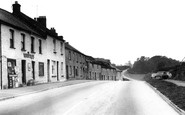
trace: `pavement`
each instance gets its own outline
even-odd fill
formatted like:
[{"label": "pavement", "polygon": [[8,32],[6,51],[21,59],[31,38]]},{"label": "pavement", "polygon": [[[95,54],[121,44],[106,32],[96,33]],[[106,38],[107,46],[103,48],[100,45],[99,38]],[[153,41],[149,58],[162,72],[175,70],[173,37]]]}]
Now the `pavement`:
[{"label": "pavement", "polygon": [[181,86],[185,87],[185,81],[176,80],[168,79],[166,80],[165,81],[173,83],[177,85],[177,86]]},{"label": "pavement", "polygon": [[36,93],[52,89],[66,86],[77,84],[88,82],[92,82],[92,80],[72,80],[70,81],[55,82],[49,83],[39,84],[32,86],[28,86],[16,88],[8,89],[0,90],[0,101],[1,101],[17,97],[26,95],[34,93]]}]

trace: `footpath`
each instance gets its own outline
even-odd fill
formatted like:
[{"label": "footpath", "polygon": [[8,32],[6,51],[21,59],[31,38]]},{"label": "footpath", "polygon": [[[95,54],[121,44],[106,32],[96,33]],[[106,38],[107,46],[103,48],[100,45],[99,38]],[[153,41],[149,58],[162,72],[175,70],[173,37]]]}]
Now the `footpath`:
[{"label": "footpath", "polygon": [[176,80],[168,79],[166,80],[165,81],[173,83],[177,85],[177,86],[181,86],[185,87],[185,81]]},{"label": "footpath", "polygon": [[81,83],[90,82],[93,80],[70,80],[72,81],[67,81],[57,82],[51,83],[39,84],[32,86],[19,87],[19,88],[8,89],[0,90],[0,101],[13,98],[20,96],[28,95],[29,94],[36,93],[48,90],[55,88],[57,88],[67,86]]}]

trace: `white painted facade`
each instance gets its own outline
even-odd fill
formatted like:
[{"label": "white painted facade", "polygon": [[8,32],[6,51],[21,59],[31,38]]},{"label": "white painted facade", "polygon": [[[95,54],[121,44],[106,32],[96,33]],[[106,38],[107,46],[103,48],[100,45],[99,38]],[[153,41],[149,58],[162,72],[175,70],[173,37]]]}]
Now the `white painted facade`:
[{"label": "white painted facade", "polygon": [[[55,39],[48,35],[46,39],[44,39],[36,35],[31,34],[27,32],[19,30],[3,24],[1,24],[1,35],[1,43],[2,59],[2,63],[1,84],[2,82],[1,87],[3,88],[7,88],[8,86],[8,66],[9,66],[7,61],[8,59],[12,59],[16,61],[16,74],[18,79],[18,83],[19,85],[23,83],[23,76],[22,69],[23,71],[22,64],[22,60],[25,60],[25,68],[26,82],[31,79],[35,79],[37,83],[62,81],[66,80],[65,59],[65,45],[62,40],[58,40],[56,39],[56,53],[53,52],[54,46],[53,39]],[[10,48],[10,30],[14,30],[14,48]],[[25,51],[21,51],[21,34],[25,34]],[[39,62],[43,63],[44,65],[44,73],[43,75],[39,75]],[[35,46],[34,44],[35,53],[31,53],[31,37],[35,38],[34,42]],[[42,52],[40,55],[39,52],[39,38],[42,42]],[[34,56],[34,58],[32,59],[28,57],[25,57],[24,54],[26,54]],[[34,77],[33,74],[33,65],[34,67]],[[60,44],[62,43],[63,45]],[[60,47],[62,46],[63,48]],[[34,66],[33,64],[34,61]]]}]

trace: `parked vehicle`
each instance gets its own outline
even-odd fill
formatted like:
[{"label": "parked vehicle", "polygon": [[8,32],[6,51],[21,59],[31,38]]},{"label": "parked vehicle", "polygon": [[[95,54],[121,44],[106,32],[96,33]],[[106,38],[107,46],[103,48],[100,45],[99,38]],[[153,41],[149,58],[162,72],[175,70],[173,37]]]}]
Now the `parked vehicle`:
[{"label": "parked vehicle", "polygon": [[151,76],[152,78],[157,79],[167,79],[172,77],[172,74],[170,72],[166,71],[158,71],[157,73],[153,73]]}]

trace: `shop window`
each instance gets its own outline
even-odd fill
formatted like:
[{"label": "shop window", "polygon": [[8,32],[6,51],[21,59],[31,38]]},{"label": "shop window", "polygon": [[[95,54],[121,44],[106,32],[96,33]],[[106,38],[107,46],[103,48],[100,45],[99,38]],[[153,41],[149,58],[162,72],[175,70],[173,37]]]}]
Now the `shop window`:
[{"label": "shop window", "polygon": [[25,34],[21,34],[21,49],[22,51],[26,51],[25,48]]},{"label": "shop window", "polygon": [[14,30],[10,29],[10,48],[14,48]]},{"label": "shop window", "polygon": [[43,62],[39,62],[39,76],[44,76],[44,63]]}]

